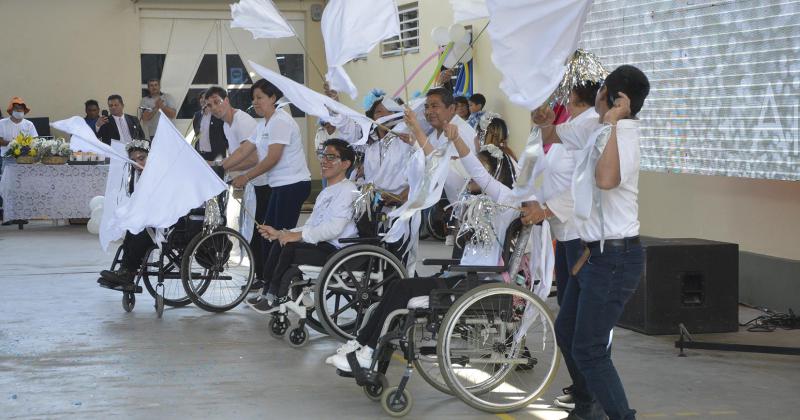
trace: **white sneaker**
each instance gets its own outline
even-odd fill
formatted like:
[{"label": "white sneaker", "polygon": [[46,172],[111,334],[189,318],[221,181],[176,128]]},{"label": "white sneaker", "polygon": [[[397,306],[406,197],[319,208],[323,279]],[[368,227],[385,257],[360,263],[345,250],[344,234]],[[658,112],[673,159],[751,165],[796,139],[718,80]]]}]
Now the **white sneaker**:
[{"label": "white sneaker", "polygon": [[447,235],[445,239],[445,245],[448,246],[454,246],[455,240],[455,239],[454,235]]},{"label": "white sneaker", "polygon": [[328,357],[325,361],[326,364],[333,364],[333,359],[337,356],[341,354],[347,355],[346,354],[357,350],[361,348],[361,345],[355,340],[349,340],[344,344],[337,349],[335,354]]},{"label": "white sneaker", "polygon": [[[355,352],[357,360],[361,368],[368,368],[371,366],[373,349],[367,346],[365,346]],[[335,367],[344,372],[351,372],[351,368],[347,360],[347,352],[342,354],[338,354],[332,358],[332,363]]]}]

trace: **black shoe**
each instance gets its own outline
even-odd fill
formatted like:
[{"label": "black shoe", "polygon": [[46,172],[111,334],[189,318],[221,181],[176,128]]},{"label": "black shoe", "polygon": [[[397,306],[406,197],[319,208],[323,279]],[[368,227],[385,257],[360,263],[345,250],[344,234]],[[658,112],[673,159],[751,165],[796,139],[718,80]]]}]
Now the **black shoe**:
[{"label": "black shoe", "polygon": [[249,298],[245,301],[247,305],[253,306],[257,304],[262,300],[266,300],[265,296],[261,294],[257,295]]},{"label": "black shoe", "polygon": [[281,304],[285,304],[290,300],[288,296],[283,296],[277,298],[270,302],[265,299],[262,300],[256,304],[251,306],[256,312],[264,314],[269,314],[275,312],[279,309]]},{"label": "black shoe", "polygon": [[566,418],[569,420],[607,420],[608,418],[598,401],[595,400],[590,402],[582,401],[575,401],[575,407]]},{"label": "black shoe", "polygon": [[[261,280],[259,279],[255,279],[257,280],[254,280],[250,287],[249,286],[248,293],[250,293],[255,292],[265,287],[265,283]],[[242,286],[241,289],[244,290],[246,286]]]},{"label": "black shoe", "polygon": [[123,269],[115,272],[107,270],[103,270],[100,274],[101,274],[101,278],[106,281],[103,283],[118,285],[133,285],[133,274]]}]

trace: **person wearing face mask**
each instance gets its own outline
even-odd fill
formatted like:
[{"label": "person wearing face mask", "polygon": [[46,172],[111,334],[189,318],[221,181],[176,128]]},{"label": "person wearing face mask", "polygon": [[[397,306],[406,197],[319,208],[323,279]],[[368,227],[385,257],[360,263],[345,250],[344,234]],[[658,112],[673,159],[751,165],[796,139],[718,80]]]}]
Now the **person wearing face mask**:
[{"label": "person wearing face mask", "polygon": [[4,155],[9,144],[12,141],[21,133],[35,137],[39,136],[32,122],[23,117],[30,112],[30,108],[25,103],[23,99],[19,97],[13,97],[9,103],[7,109],[9,117],[0,120],[0,155]]}]

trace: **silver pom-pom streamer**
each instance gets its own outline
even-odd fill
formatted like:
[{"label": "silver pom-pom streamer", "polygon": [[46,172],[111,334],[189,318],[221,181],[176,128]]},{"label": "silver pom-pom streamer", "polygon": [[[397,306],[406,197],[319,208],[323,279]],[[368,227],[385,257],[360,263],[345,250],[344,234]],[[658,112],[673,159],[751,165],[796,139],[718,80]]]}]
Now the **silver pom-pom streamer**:
[{"label": "silver pom-pom streamer", "polygon": [[401,197],[378,188],[373,183],[367,183],[361,187],[359,194],[352,204],[353,210],[353,220],[358,220],[366,213],[368,216],[368,220],[373,221],[372,213],[373,205],[374,205],[377,197],[387,197],[396,202],[401,202],[403,201]]},{"label": "silver pom-pom streamer", "polygon": [[461,224],[456,238],[460,238],[470,233],[469,243],[473,248],[479,252],[489,252],[492,246],[496,244],[500,244],[497,233],[494,227],[494,222],[500,212],[506,209],[520,210],[519,208],[505,205],[494,202],[489,196],[482,194],[468,197],[462,200],[463,212],[461,215]]},{"label": "silver pom-pom streamer", "polygon": [[552,101],[565,105],[569,100],[569,94],[574,87],[585,84],[587,82],[601,82],[608,74],[608,72],[600,61],[598,57],[592,53],[581,49],[577,49],[568,62],[566,71],[559,85],[556,89],[552,97]]},{"label": "silver pom-pom streamer", "polygon": [[204,221],[203,225],[206,232],[208,232],[222,225],[222,220],[221,210],[217,201],[216,196],[206,201],[205,208],[204,217]]}]

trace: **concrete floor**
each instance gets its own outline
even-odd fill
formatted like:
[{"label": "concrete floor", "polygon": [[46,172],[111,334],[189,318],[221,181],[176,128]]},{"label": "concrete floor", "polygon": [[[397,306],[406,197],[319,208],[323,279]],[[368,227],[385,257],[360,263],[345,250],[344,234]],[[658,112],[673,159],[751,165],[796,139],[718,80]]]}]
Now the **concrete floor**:
[{"label": "concrete floor", "polygon": [[[163,319],[156,318],[149,295],[139,295],[133,313],[122,311],[119,293],[96,287],[97,271],[106,268],[111,257],[100,251],[96,236],[89,235],[83,226],[54,226],[48,222],[34,222],[20,232],[14,226],[0,229],[0,418],[208,418],[335,418],[368,419],[385,417],[378,404],[368,401],[351,380],[338,377],[323,361],[339,344],[317,334],[305,348],[296,350],[268,335],[266,318],[241,306],[225,314],[210,314],[193,306],[165,311]],[[689,350],[688,358],[677,358],[672,336],[650,337],[619,328],[615,336],[614,359],[624,381],[633,407],[639,411],[639,418],[680,419],[798,419],[795,406],[800,391],[800,357]],[[412,377],[411,388],[416,406],[407,418],[476,419],[562,419],[567,413],[549,408],[549,403],[569,382],[564,367],[542,399],[524,411],[495,416],[476,411],[457,400],[434,391],[418,377]],[[800,346],[800,331],[781,331],[769,333],[716,334],[700,338],[718,341]],[[432,257],[448,253],[440,243],[424,242],[422,254]],[[400,378],[398,362],[388,376],[393,386]],[[759,314],[742,308],[742,321]]]}]

